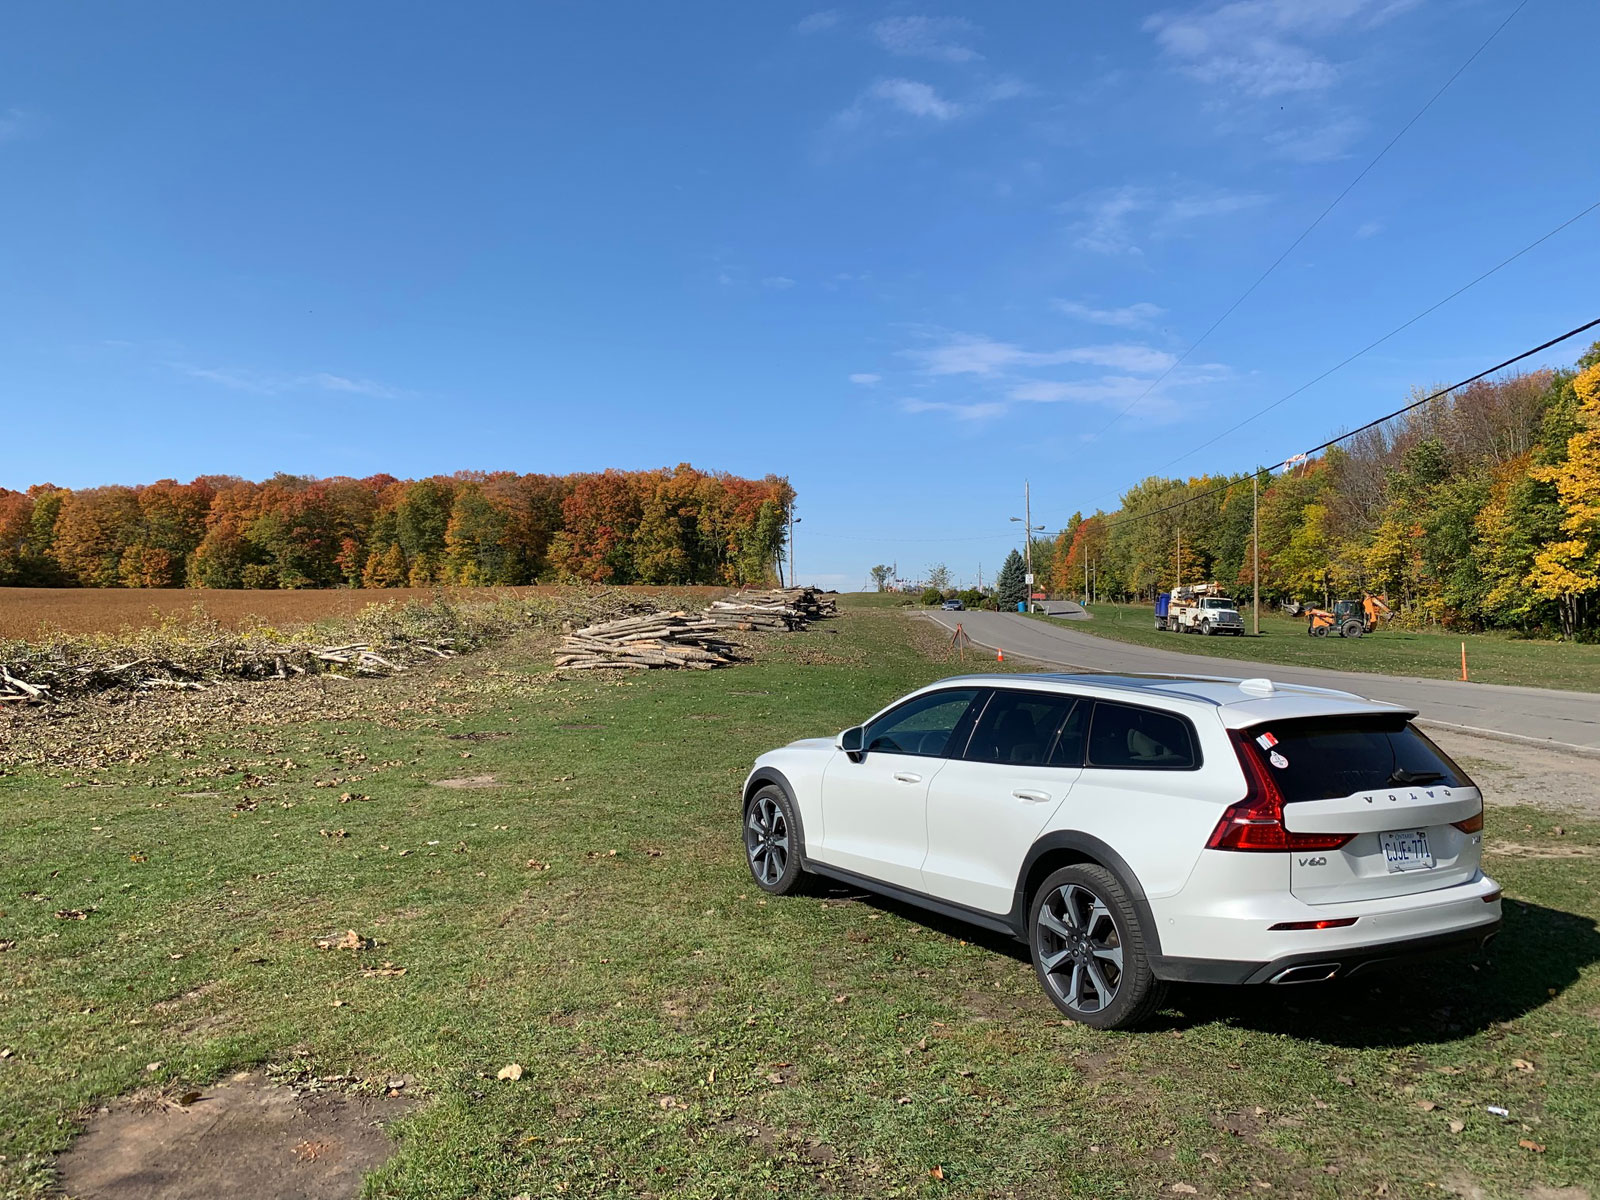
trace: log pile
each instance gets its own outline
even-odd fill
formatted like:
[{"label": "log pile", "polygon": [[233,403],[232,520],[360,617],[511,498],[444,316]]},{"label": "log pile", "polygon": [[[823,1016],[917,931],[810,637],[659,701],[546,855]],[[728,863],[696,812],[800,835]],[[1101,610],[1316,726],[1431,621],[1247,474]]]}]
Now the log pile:
[{"label": "log pile", "polygon": [[642,670],[654,668],[709,669],[735,661],[733,648],[719,635],[723,625],[705,615],[693,616],[681,611],[628,617],[570,631],[564,638],[554,665],[560,670]]},{"label": "log pile", "polygon": [[813,620],[837,615],[836,601],[825,598],[812,587],[757,591],[742,591],[712,603],[706,615],[726,627],[745,631],[780,632],[803,629]]}]

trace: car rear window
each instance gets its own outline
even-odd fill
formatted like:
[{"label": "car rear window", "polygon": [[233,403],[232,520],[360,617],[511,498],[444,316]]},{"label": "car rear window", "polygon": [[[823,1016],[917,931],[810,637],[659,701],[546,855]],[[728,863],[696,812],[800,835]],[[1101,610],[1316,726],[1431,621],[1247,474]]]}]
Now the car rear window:
[{"label": "car rear window", "polygon": [[1471,779],[1441,750],[1403,718],[1379,717],[1295,719],[1245,730],[1254,752],[1266,763],[1287,802],[1327,799],[1407,787],[1473,787]]}]

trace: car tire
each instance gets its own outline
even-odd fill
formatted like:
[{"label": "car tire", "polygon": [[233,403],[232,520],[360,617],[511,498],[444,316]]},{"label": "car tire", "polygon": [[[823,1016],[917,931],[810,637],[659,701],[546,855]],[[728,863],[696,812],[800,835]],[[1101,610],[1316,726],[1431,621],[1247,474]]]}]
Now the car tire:
[{"label": "car tire", "polygon": [[1114,873],[1096,864],[1078,864],[1055,871],[1036,889],[1029,908],[1028,939],[1035,972],[1047,996],[1068,1019],[1099,1029],[1124,1029],[1139,1026],[1158,1011],[1165,996],[1165,983],[1155,978],[1147,950],[1147,932],[1126,888]]},{"label": "car tire", "polygon": [[1212,636],[1214,633],[1214,627],[1210,621],[1206,620],[1201,623],[1201,633],[1205,636]]},{"label": "car tire", "polygon": [[800,826],[793,803],[783,788],[771,783],[762,785],[752,796],[744,812],[743,833],[747,864],[756,885],[769,894],[782,895],[793,893],[802,886],[804,875],[799,832]]}]

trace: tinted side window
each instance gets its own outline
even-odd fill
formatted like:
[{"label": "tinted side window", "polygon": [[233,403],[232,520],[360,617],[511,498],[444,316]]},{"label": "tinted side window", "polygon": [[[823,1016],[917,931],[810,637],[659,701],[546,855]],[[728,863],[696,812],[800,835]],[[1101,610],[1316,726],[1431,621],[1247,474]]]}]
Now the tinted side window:
[{"label": "tinted side window", "polygon": [[1094,706],[1090,701],[1079,699],[1064,724],[1047,765],[1081,767],[1084,763],[1091,713]]},{"label": "tinted side window", "polygon": [[867,752],[888,753],[939,757],[945,754],[952,734],[978,694],[978,689],[955,689],[925,694],[887,712],[866,727],[863,745]]},{"label": "tinted side window", "polygon": [[1046,693],[1002,690],[994,693],[978,721],[965,753],[965,759],[982,762],[1043,765],[1054,764],[1051,754],[1061,730],[1077,702],[1073,697]]},{"label": "tinted side window", "polygon": [[1089,737],[1088,764],[1093,767],[1133,769],[1192,769],[1199,763],[1193,733],[1187,721],[1173,714],[1098,700],[1094,706]]}]

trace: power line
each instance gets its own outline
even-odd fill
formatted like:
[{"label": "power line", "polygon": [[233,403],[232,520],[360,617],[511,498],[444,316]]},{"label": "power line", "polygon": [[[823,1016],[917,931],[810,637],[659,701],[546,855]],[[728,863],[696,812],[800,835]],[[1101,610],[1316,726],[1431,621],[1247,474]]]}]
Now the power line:
[{"label": "power line", "polygon": [[[1600,317],[1584,324],[1458,382],[1328,440],[1297,455],[1251,473],[1257,476],[1266,475],[1316,454],[1397,417],[1405,414],[1568,340],[1600,325]],[[1245,476],[1201,492],[1169,505],[1106,522],[1103,527],[1107,529],[1171,512],[1207,497],[1236,487],[1250,477]]]},{"label": "power line", "polygon": [[1094,436],[1098,438],[1141,403],[1163,382],[1230,317],[1378,164],[1400,140],[1488,47],[1530,1],[1522,0],[1512,11],[1348,184],[1232,304],[1158,377],[1139,395],[1109,420]]},{"label": "power line", "polygon": [[1589,206],[1408,320],[1270,404],[1163,465],[1164,470],[1212,445],[1334,374],[1496,273],[1600,207],[1600,199]]}]

